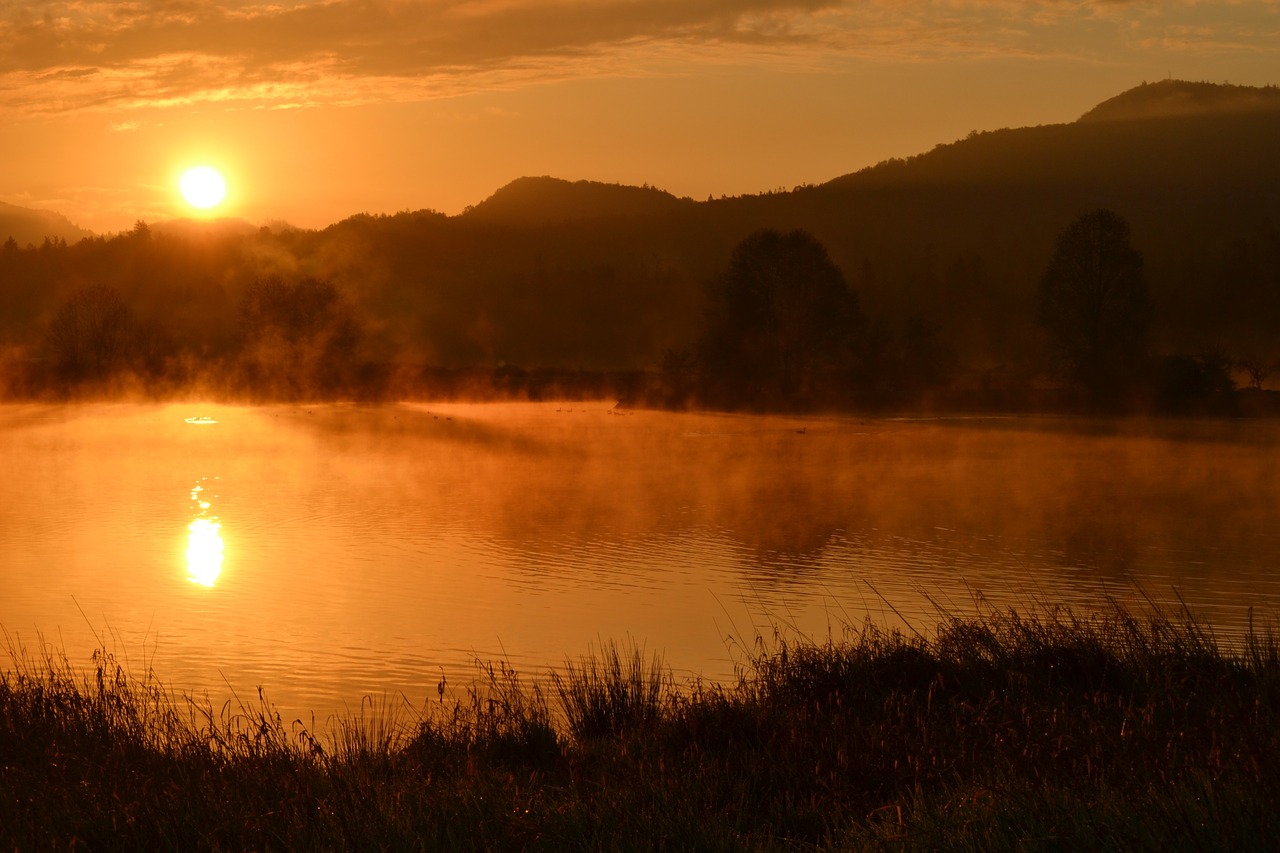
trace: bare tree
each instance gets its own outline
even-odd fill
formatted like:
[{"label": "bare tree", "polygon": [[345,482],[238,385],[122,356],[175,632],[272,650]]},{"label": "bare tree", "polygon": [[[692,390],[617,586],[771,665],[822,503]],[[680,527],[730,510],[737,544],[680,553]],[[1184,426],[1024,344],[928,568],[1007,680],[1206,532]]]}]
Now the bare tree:
[{"label": "bare tree", "polygon": [[1236,361],[1237,365],[1245,371],[1249,378],[1251,388],[1261,391],[1266,380],[1271,374],[1275,366],[1274,363],[1265,362],[1254,350],[1245,349]]},{"label": "bare tree", "polygon": [[106,285],[90,285],[77,290],[60,307],[46,333],[46,344],[56,368],[66,377],[74,379],[89,379],[107,376],[127,364],[133,340],[130,312],[119,292]]}]

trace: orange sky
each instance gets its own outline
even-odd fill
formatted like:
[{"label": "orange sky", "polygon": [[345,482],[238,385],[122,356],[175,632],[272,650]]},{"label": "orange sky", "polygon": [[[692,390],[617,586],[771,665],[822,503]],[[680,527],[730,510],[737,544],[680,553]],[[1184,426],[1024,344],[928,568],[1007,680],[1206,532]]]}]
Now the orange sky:
[{"label": "orange sky", "polygon": [[1280,0],[417,0],[140,0],[0,1],[0,201],[61,211],[82,227],[104,232],[190,213],[176,191],[177,175],[188,165],[207,162],[225,172],[231,191],[219,214],[321,227],[354,213],[431,208],[454,214],[522,174],[655,185],[679,195],[740,194],[829,179],[892,156],[906,156],[981,129],[1070,121],[1100,101],[1146,80],[1174,78],[1255,85],[1280,83]]}]

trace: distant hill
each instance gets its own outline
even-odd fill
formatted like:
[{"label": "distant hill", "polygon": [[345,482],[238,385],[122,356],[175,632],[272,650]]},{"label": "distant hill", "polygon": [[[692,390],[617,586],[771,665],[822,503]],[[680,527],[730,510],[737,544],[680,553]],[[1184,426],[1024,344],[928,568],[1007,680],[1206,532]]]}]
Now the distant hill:
[{"label": "distant hill", "polygon": [[1175,80],[1166,80],[1153,83],[1145,83],[1103,102],[1080,117],[1079,122],[1112,121],[1190,116],[1259,110],[1280,110],[1280,86],[1256,87]]},{"label": "distant hill", "polygon": [[658,189],[539,177],[517,179],[457,217],[429,211],[353,216],[320,231],[254,228],[246,223],[156,224],[154,229],[229,229],[228,251],[210,251],[193,239],[185,251],[173,240],[88,242],[57,257],[24,257],[11,261],[9,295],[0,287],[0,338],[20,342],[78,281],[102,281],[120,289],[146,317],[185,312],[186,321],[163,323],[176,342],[205,342],[212,352],[236,339],[238,299],[263,275],[312,275],[331,281],[349,297],[386,352],[416,363],[447,366],[625,370],[660,365],[666,350],[692,349],[700,332],[706,283],[724,270],[735,245],[759,228],[805,229],[821,241],[858,295],[869,322],[868,345],[905,364],[918,352],[949,363],[959,385],[1041,381],[1045,343],[1035,320],[1035,292],[1059,234],[1081,213],[1105,206],[1129,221],[1135,246],[1143,255],[1156,313],[1151,341],[1159,353],[1226,351],[1280,363],[1280,102],[1276,90],[1167,81],[1137,87],[1106,101],[1076,122],[984,132],[797,190],[704,201],[681,199]]},{"label": "distant hill", "polygon": [[[760,227],[807,229],[822,241],[860,295],[868,312],[896,329],[920,315],[952,349],[989,366],[1028,360],[1037,343],[1032,296],[1058,233],[1078,214],[1097,207],[1111,207],[1130,221],[1160,307],[1156,331],[1158,347],[1191,349],[1231,344],[1280,354],[1280,255],[1280,89],[1164,81],[1141,85],[1106,101],[1073,123],[979,132],[912,157],[894,160],[800,190],[695,203],[653,189],[530,178],[509,185],[455,221],[469,223],[466,241],[491,247],[456,270],[455,276],[494,280],[493,304],[500,305],[512,281],[581,281],[595,317],[615,315],[601,306],[600,275],[612,275],[607,296],[619,305],[640,295],[675,301],[646,313],[672,318],[670,328],[686,335],[697,325],[685,319],[703,282],[720,270],[736,242]],[[565,283],[536,313],[558,318],[557,329],[571,328],[584,307],[572,304],[574,288]],[[525,229],[536,235],[526,241],[505,230],[485,237],[481,226]],[[572,363],[567,347],[557,352],[556,363]],[[446,268],[454,267],[452,248],[439,257]],[[664,286],[654,291],[654,263]],[[509,361],[526,361],[513,346]],[[644,349],[633,340],[628,357]]]},{"label": "distant hill", "polygon": [[11,237],[19,246],[40,245],[46,237],[53,239],[59,239],[72,243],[93,235],[92,233],[75,225],[63,215],[52,211],[26,208],[0,202],[0,244]]},{"label": "distant hill", "polygon": [[[1264,326],[1280,324],[1276,311],[1280,292],[1280,126],[1280,89],[1169,82],[1143,85],[1110,99],[1074,123],[982,132],[904,160],[894,160],[834,180],[775,205],[795,208],[846,264],[855,265],[864,257],[881,264],[911,267],[911,254],[930,253],[936,266],[967,254],[983,258],[988,279],[1003,275],[1004,303],[1029,299],[1057,233],[1079,213],[1098,207],[1112,208],[1130,221],[1137,246],[1145,253],[1153,290],[1163,298],[1160,325],[1169,338],[1188,346],[1267,336]],[[902,311],[931,303],[928,271],[919,271],[915,284],[896,282],[874,297],[898,303]]]},{"label": "distant hill", "polygon": [[1171,82],[1143,85],[1106,101],[1074,123],[972,133],[968,137],[905,160],[893,160],[834,180],[824,186],[834,189],[930,185],[936,187],[966,185],[996,188],[1020,186],[1039,191],[1068,186],[1091,194],[1108,187],[1120,196],[1139,186],[1175,188],[1189,183],[1217,187],[1270,182],[1280,175],[1280,161],[1274,146],[1280,126],[1280,90]]},{"label": "distant hill", "polygon": [[656,188],[628,186],[587,181],[572,182],[544,176],[520,178],[501,188],[488,198],[468,210],[464,215],[473,220],[490,222],[544,224],[591,219],[662,215],[693,203]]},{"label": "distant hill", "polygon": [[[289,244],[301,267],[349,284],[385,322],[389,338],[426,341],[425,357],[441,363],[620,368],[656,365],[666,348],[689,348],[698,332],[704,283],[724,269],[734,245],[758,228],[807,229],[824,244],[893,348],[908,327],[932,329],[965,370],[1034,363],[1039,339],[1033,296],[1058,234],[1082,211],[1111,207],[1130,222],[1157,302],[1156,347],[1188,350],[1230,345],[1280,356],[1280,156],[1280,113],[1271,90],[1168,82],[1135,87],[1073,123],[988,131],[796,191],[703,201],[679,198],[657,189],[537,177],[517,179],[461,215],[449,217],[424,211],[387,217],[359,216]],[[1175,100],[1182,91],[1192,92],[1201,109],[1159,113],[1150,104]],[[1135,116],[1144,102],[1149,115],[1122,121],[1097,118],[1128,104]],[[1224,104],[1257,104],[1241,110]]]}]

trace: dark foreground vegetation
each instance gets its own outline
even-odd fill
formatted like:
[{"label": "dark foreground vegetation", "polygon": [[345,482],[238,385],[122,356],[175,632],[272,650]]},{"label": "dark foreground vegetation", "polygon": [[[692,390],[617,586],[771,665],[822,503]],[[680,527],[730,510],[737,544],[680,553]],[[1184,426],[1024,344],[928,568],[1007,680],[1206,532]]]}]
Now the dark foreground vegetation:
[{"label": "dark foreground vegetation", "polygon": [[1057,609],[948,619],[928,638],[865,628],[840,641],[760,643],[735,685],[677,684],[659,662],[611,647],[571,665],[543,690],[504,667],[481,667],[483,677],[462,701],[433,703],[418,714],[371,714],[338,723],[323,737],[281,718],[266,704],[220,713],[168,693],[150,677],[135,679],[102,654],[88,676],[75,674],[65,659],[32,660],[18,652],[0,683],[0,846],[9,849],[865,849],[1258,849],[1280,835],[1280,643],[1275,633],[1250,634],[1229,650],[1189,617],[1116,611],[1087,619]]}]

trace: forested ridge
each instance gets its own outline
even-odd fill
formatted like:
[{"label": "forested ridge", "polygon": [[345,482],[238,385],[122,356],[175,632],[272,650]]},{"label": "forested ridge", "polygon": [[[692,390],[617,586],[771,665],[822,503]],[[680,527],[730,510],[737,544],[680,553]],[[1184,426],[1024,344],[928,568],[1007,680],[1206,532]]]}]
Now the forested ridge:
[{"label": "forested ridge", "polygon": [[[1235,386],[1266,387],[1280,355],[1280,111],[1275,90],[1164,81],[1126,92],[1070,124],[978,132],[915,157],[885,163],[820,184],[733,198],[685,200],[655,188],[520,178],[456,217],[425,211],[353,216],[320,231],[228,223],[142,223],[120,235],[5,242],[0,252],[0,392],[13,397],[127,388],[156,395],[188,390],[258,397],[344,397],[460,393],[465,378],[496,394],[591,390],[673,404],[699,396],[717,295],[736,251],[760,231],[809,234],[842,276],[858,307],[837,383],[802,400],[753,401],[769,406],[896,405],[1019,405],[1071,382],[1036,303],[1056,245],[1073,222],[1091,211],[1110,210],[1123,220],[1142,264],[1151,311],[1143,332],[1152,384],[1207,399]],[[117,331],[90,358],[67,341],[93,337],[75,323],[109,303]]]}]

